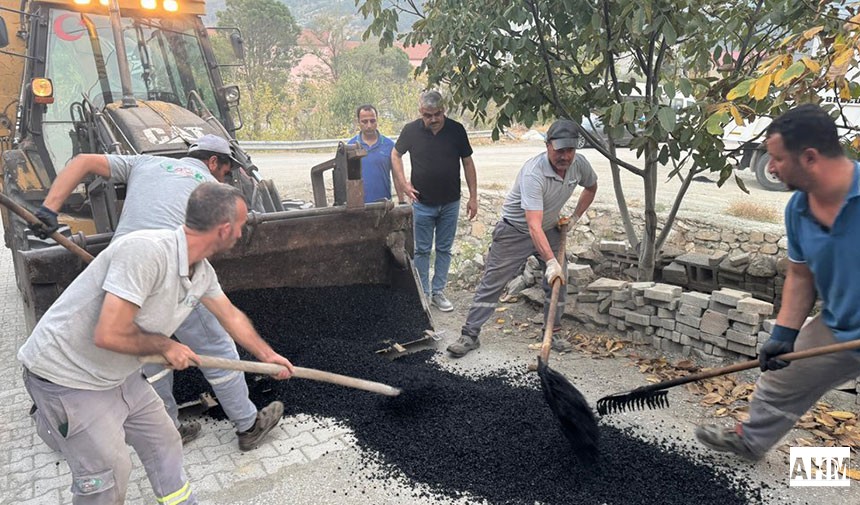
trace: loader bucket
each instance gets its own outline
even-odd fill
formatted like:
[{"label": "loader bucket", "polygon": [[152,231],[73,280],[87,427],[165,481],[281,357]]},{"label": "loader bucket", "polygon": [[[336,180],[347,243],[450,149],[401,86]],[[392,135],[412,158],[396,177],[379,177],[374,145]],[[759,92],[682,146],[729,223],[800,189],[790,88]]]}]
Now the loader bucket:
[{"label": "loader bucket", "polygon": [[[364,285],[383,286],[413,300],[414,304],[421,306],[426,319],[419,324],[425,329],[434,329],[428,303],[422,292],[412,261],[412,214],[410,205],[395,206],[388,202],[368,205],[353,211],[344,206],[261,214],[251,213],[241,239],[231,250],[218,255],[210,260],[217,272],[223,290],[227,293],[288,287],[293,289],[360,286]],[[20,251],[25,283],[20,288],[29,312],[28,325],[30,329],[59,295],[85,267],[81,260],[61,246],[56,245],[39,249]],[[98,241],[86,240],[81,233],[71,238],[94,255],[106,247],[110,234],[100,235]],[[421,335],[402,335],[405,341]],[[361,289],[356,289],[356,296],[361,296]]]}]

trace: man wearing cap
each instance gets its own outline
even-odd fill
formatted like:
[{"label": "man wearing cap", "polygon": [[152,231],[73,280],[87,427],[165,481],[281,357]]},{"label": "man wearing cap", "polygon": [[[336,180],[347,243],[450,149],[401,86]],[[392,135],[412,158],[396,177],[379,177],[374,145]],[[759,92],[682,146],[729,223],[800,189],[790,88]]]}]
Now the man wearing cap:
[{"label": "man wearing cap", "polygon": [[[133,231],[145,229],[174,229],[184,223],[186,203],[192,191],[204,182],[224,182],[234,162],[229,141],[208,133],[189,146],[188,156],[178,159],[145,155],[116,155],[82,154],[75,156],[58,175],[42,205],[36,213],[42,224],[30,226],[37,235],[45,237],[58,228],[57,212],[74,189],[87,175],[99,175],[115,183],[126,183],[128,188],[117,228],[113,240]],[[223,409],[236,428],[240,450],[252,450],[277,425],[283,415],[283,403],[275,401],[259,411],[248,397],[248,388],[243,372],[210,369],[201,369],[212,387]],[[210,311],[200,303],[173,334],[177,339],[198,354],[233,359],[239,358],[234,340]],[[185,444],[198,437],[201,429],[199,422],[192,421],[179,425],[178,408],[172,392],[173,372],[158,365],[146,365],[144,374],[162,399]],[[236,338],[243,347],[250,350],[266,342]]]},{"label": "man wearing cap", "polygon": [[[555,322],[546,321],[549,305],[552,282],[556,279],[566,282],[565,267],[557,261],[554,251],[558,250],[561,237],[557,224],[562,208],[573,194],[577,184],[583,188],[572,216],[573,223],[584,214],[594,199],[597,188],[597,175],[584,156],[574,151],[579,137],[577,124],[562,118],[552,124],[546,135],[546,151],[528,160],[521,169],[511,190],[506,197],[502,210],[502,218],[495,227],[484,273],[458,340],[447,347],[451,357],[459,358],[480,346],[479,335],[482,326],[493,314],[504,287],[528,257],[535,254],[547,265],[543,285],[546,296],[544,306],[544,324],[553,324],[554,331],[560,329],[562,311],[556,311]],[[561,289],[558,306],[564,306],[566,290]],[[560,339],[553,342],[556,349],[563,343]]]}]

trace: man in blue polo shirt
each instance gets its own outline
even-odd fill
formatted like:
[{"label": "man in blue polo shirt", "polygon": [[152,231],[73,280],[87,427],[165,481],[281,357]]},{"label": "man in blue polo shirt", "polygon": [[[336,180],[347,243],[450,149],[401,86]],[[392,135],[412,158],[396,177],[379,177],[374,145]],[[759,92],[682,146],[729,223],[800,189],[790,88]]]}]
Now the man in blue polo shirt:
[{"label": "man in blue polo shirt", "polygon": [[[370,104],[363,104],[356,109],[356,116],[359,133],[349,140],[348,144],[356,144],[362,147],[368,154],[361,160],[362,166],[362,176],[365,204],[391,198],[391,152],[394,147],[394,142],[380,133],[377,126],[378,114],[376,108]],[[398,190],[398,201],[403,201],[402,195]]]},{"label": "man in blue polo shirt", "polygon": [[[749,408],[749,420],[729,430],[714,425],[697,428],[696,437],[706,446],[717,451],[730,452],[750,460],[758,460],[786,434],[800,417],[828,390],[860,375],[860,353],[850,352],[823,355],[791,363],[774,358],[780,354],[841,342],[860,339],[860,264],[857,260],[857,250],[860,244],[860,167],[844,155],[834,120],[820,106],[801,105],[779,117],[767,129],[767,151],[772,158],[768,170],[795,192],[786,207],[785,216],[790,264],[786,275],[781,306],[771,337],[760,350],[759,359],[762,372]],[[823,303],[821,312],[804,326],[818,294]]]}]

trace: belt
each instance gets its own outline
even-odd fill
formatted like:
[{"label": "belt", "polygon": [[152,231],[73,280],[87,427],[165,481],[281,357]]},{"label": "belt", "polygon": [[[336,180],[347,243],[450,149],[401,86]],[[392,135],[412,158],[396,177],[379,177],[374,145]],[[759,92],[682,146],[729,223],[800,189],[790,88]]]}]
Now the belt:
[{"label": "belt", "polygon": [[520,233],[525,233],[527,232],[523,232],[512,223],[506,218],[502,218],[502,221],[509,226],[510,226]]},{"label": "belt", "polygon": [[28,374],[30,376],[35,379],[46,383],[53,384],[55,384],[53,382],[47,379],[36,374],[25,367],[24,368]]}]

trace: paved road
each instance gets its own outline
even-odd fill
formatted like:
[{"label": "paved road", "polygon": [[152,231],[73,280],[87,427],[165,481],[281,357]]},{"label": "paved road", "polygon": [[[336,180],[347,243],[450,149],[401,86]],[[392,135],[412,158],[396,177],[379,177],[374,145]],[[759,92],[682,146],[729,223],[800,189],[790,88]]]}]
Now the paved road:
[{"label": "paved road", "polygon": [[[681,214],[714,216],[724,214],[727,207],[736,202],[751,202],[776,210],[781,219],[783,209],[790,196],[788,192],[773,192],[762,189],[749,171],[737,171],[750,193],[745,193],[730,179],[721,189],[713,182],[693,182],[682,204]],[[473,157],[477,166],[479,189],[507,191],[514,180],[517,172],[524,162],[544,149],[543,142],[527,141],[510,141],[502,143],[476,145]],[[253,160],[260,168],[264,176],[273,180],[284,198],[311,200],[310,168],[333,157],[333,152],[317,153],[260,153],[252,154]],[[585,155],[597,172],[599,179],[598,203],[614,206],[616,202],[608,160],[592,149],[582,149],[581,153]],[[680,185],[678,178],[666,180],[670,168],[664,166],[660,172],[666,175],[660,179],[657,198],[657,212],[667,211],[671,208]],[[644,194],[640,177],[622,169],[622,180],[626,200],[633,211],[644,206]],[[627,149],[619,149],[619,156],[624,160],[634,164],[638,163],[635,152]],[[700,176],[714,181],[718,180],[717,173]]]}]

